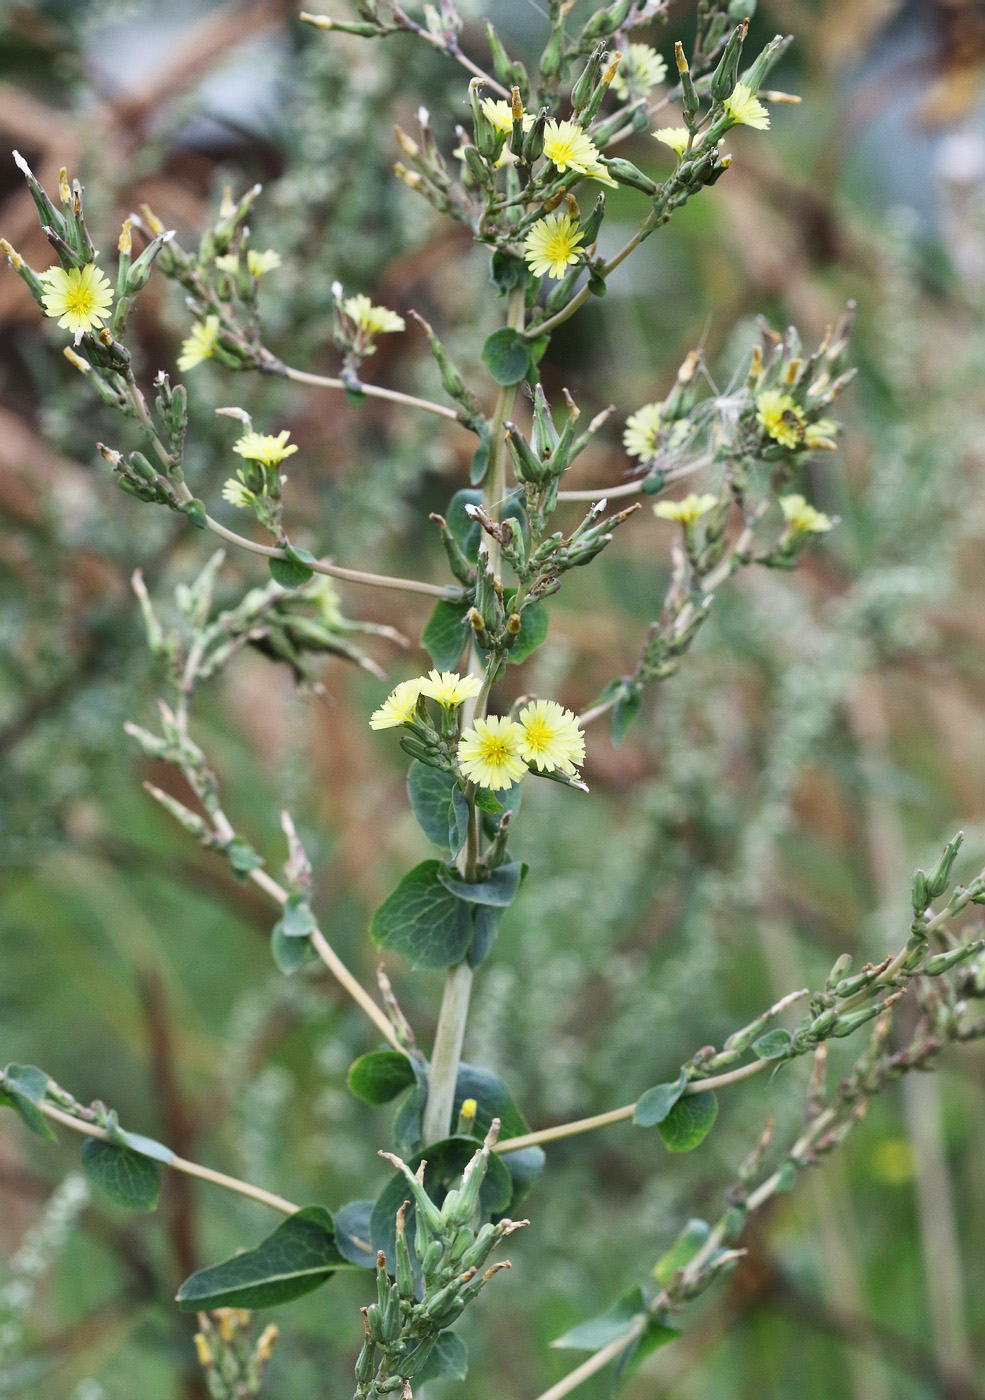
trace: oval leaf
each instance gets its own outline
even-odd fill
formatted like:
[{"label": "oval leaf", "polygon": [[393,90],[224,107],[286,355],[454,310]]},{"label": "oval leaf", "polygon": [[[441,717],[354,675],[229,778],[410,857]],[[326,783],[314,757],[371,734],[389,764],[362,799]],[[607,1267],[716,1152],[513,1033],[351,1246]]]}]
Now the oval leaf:
[{"label": "oval leaf", "polygon": [[405,1089],[415,1082],[416,1078],[408,1057],[403,1052],[391,1051],[369,1052],[358,1058],[350,1067],[347,1079],[348,1087],[353,1094],[367,1103],[376,1106],[389,1102]]},{"label": "oval leaf", "polygon": [[468,639],[465,623],[466,614],[470,606],[468,602],[440,599],[422,632],[421,644],[429,653],[435,666],[440,670],[453,669],[458,661]]},{"label": "oval leaf", "polygon": [[345,1204],[334,1211],[335,1243],[340,1252],[348,1262],[357,1266],[375,1268],[376,1258],[370,1243],[370,1218],[373,1204],[372,1200],[357,1200]]},{"label": "oval leaf", "polygon": [[310,942],[310,938],[302,938],[285,933],[282,920],[273,927],[271,938],[271,952],[277,967],[284,975],[292,975],[305,966],[318,959],[318,955]]},{"label": "oval leaf", "polygon": [[458,872],[443,865],[439,867],[438,876],[443,886],[461,900],[470,903],[505,908],[511,904],[519,888],[525,867],[522,862],[516,861],[501,866],[490,872],[487,878],[479,882],[467,882],[458,878]]},{"label": "oval leaf", "polygon": [[658,1085],[645,1092],[638,1100],[633,1115],[633,1123],[642,1127],[649,1127],[661,1123],[681,1097],[688,1082],[687,1072],[683,1067],[676,1082]]},{"label": "oval leaf", "polygon": [[294,559],[289,558],[271,557],[267,560],[271,577],[283,588],[293,590],[310,581],[313,576],[313,570]]},{"label": "oval leaf", "polygon": [[711,1233],[709,1224],[704,1220],[695,1218],[690,1220],[670,1248],[658,1261],[653,1272],[660,1285],[667,1285],[677,1270],[685,1267],[706,1242]]},{"label": "oval leaf", "polygon": [[415,1374],[415,1379],[418,1384],[435,1379],[464,1380],[468,1372],[468,1350],[464,1341],[455,1332],[445,1331],[438,1335],[434,1348],[423,1367]]},{"label": "oval leaf", "polygon": [[527,376],[530,360],[529,344],[516,329],[507,327],[492,333],[485,341],[482,350],[482,358],[493,380],[499,385],[505,387],[520,383]]},{"label": "oval leaf", "polygon": [[635,1318],[645,1311],[646,1303],[641,1288],[635,1287],[626,1294],[606,1313],[576,1326],[550,1344],[555,1348],[597,1351],[622,1335]]},{"label": "oval leaf", "polygon": [[456,855],[463,845],[467,836],[468,804],[453,775],[415,760],[409,769],[407,782],[408,794],[412,809],[422,829],[432,842]]},{"label": "oval leaf", "polygon": [[472,938],[473,928],[468,906],[444,887],[439,877],[440,862],[432,860],[423,862],[409,872],[376,912],[371,923],[371,934],[376,944],[404,955],[416,968],[441,969],[461,961],[467,952]]},{"label": "oval leaf", "polygon": [[713,1091],[707,1090],[680,1098],[663,1120],[658,1123],[658,1130],[669,1150],[675,1152],[685,1152],[696,1148],[704,1139],[713,1125],[718,1111],[717,1100]]},{"label": "oval leaf", "polygon": [[117,1205],[143,1214],[152,1211],[157,1206],[160,1190],[160,1169],[158,1162],[127,1147],[108,1141],[87,1137],[81,1148],[81,1166],[90,1183]]},{"label": "oval leaf", "polygon": [[178,1292],[177,1300],[182,1311],[192,1312],[224,1307],[256,1309],[285,1303],[310,1292],[325,1282],[334,1270],[348,1263],[335,1244],[333,1218],[323,1206],[308,1206],[290,1217],[255,1249],[238,1254],[223,1263],[197,1272],[184,1281]]},{"label": "oval leaf", "polygon": [[792,1037],[786,1029],[777,1028],[767,1032],[754,1041],[751,1048],[759,1058],[768,1060],[784,1057],[789,1053],[792,1045]]}]

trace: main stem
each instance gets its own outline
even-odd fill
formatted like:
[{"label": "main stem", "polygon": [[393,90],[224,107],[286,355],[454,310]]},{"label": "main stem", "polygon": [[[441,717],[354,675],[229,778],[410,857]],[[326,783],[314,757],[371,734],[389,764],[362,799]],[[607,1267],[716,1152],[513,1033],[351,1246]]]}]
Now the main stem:
[{"label": "main stem", "polygon": [[[422,1128],[425,1143],[438,1142],[449,1135],[459,1066],[469,1008],[473,971],[468,959],[448,969],[446,976],[429,1071],[428,1096]],[[491,423],[489,464],[483,487],[483,506],[492,517],[498,519],[506,492],[506,456],[505,425],[513,410],[518,386],[500,388]],[[525,293],[522,288],[511,291],[508,303],[507,326],[522,331],[525,321]],[[488,542],[490,567],[495,575],[500,569],[500,546],[491,537]],[[470,670],[482,675],[481,664],[474,645],[470,653]],[[467,850],[473,852],[471,870],[462,870],[466,879],[475,879],[474,860],[477,849],[470,840]],[[489,688],[484,686],[481,698],[483,709]],[[469,822],[478,821],[473,807]],[[472,716],[466,714],[463,723],[470,724]]]}]

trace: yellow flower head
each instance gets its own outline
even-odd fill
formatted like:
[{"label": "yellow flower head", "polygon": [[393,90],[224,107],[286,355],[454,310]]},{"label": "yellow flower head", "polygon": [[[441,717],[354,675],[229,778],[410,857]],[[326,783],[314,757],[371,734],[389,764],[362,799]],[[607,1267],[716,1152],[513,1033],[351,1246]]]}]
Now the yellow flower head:
[{"label": "yellow flower head", "polygon": [[718,497],[712,494],[697,495],[692,493],[677,501],[658,502],[654,507],[654,513],[660,518],[677,521],[684,525],[691,525],[718,504]]},{"label": "yellow flower head", "polygon": [[744,83],[737,83],[732,93],[724,102],[724,111],[733,124],[744,124],[758,130],[767,130],[770,126],[770,118],[766,107]]},{"label": "yellow flower head", "polygon": [[240,508],[249,508],[256,499],[254,493],[249,490],[239,473],[235,477],[227,479],[222,488],[222,495],[224,499],[233,505]]},{"label": "yellow flower head", "polygon": [[370,727],[375,730],[401,726],[407,724],[413,719],[420,694],[420,680],[415,679],[402,682],[395,687],[381,707],[374,711],[369,721]]},{"label": "yellow flower head", "polygon": [[787,448],[798,448],[805,443],[805,424],[803,412],[795,403],[791,395],[776,389],[768,389],[757,397],[757,419],[768,435]]},{"label": "yellow flower head", "polygon": [[457,672],[439,672],[433,669],[426,678],[420,678],[419,685],[420,693],[446,707],[455,707],[462,704],[466,699],[477,696],[481,689],[481,682],[477,676],[469,675],[462,677]]},{"label": "yellow flower head", "polygon": [[190,334],[182,343],[177,363],[179,371],[185,372],[214,355],[221,321],[217,315],[210,315],[202,322],[196,323]]},{"label": "yellow flower head", "polygon": [[524,257],[534,276],[541,276],[546,272],[551,278],[558,279],[563,277],[568,266],[578,261],[578,248],[585,236],[566,212],[555,211],[536,223],[524,239]]},{"label": "yellow flower head", "polygon": [[545,128],[543,153],[562,174],[570,169],[584,175],[592,173],[599,168],[599,153],[594,143],[578,123],[570,120],[558,121],[552,119],[547,121]]},{"label": "yellow flower head", "polygon": [[[498,100],[486,98],[481,101],[481,109],[484,115],[497,132],[507,135],[511,135],[513,130],[512,104],[504,99]],[[522,119],[522,127],[525,132],[533,126],[535,118],[525,112]]]},{"label": "yellow flower head", "polygon": [[[281,266],[282,260],[279,254],[272,249],[261,252],[250,248],[247,253],[247,268],[251,276],[257,278]],[[239,268],[239,257],[235,254],[227,254],[216,257],[215,262],[217,268],[235,275]]]},{"label": "yellow flower head", "polygon": [[779,503],[788,526],[793,533],[798,534],[824,533],[833,528],[834,520],[810,506],[802,495],[791,494],[780,498]]},{"label": "yellow flower head", "polygon": [[690,136],[686,127],[666,127],[659,129],[652,133],[654,138],[672,149],[677,155],[679,159],[683,158]]},{"label": "yellow flower head", "polygon": [[459,742],[457,752],[459,764],[466,778],[482,787],[492,790],[508,788],[523,777],[527,770],[521,751],[524,733],[520,725],[505,717],[492,716],[487,719],[476,719],[474,727],[466,730]]},{"label": "yellow flower head", "polygon": [[624,50],[621,63],[613,79],[612,86],[617,95],[624,100],[630,96],[645,97],[651,88],[664,80],[667,70],[665,61],[651,46],[643,43],[629,43]]},{"label": "yellow flower head", "polygon": [[343,303],[343,311],[358,327],[369,335],[402,331],[406,328],[404,318],[383,306],[375,306],[364,293],[348,298]]},{"label": "yellow flower head", "polygon": [[584,735],[574,714],[554,701],[537,700],[525,706],[520,712],[518,718],[523,737],[520,750],[522,757],[542,771],[550,772],[558,770],[570,775],[576,773],[575,765],[583,762],[585,751]]},{"label": "yellow flower head", "polygon": [[245,433],[233,446],[233,451],[245,458],[259,462],[268,467],[273,467],[298,450],[296,445],[288,445],[289,431],[285,429],[276,436],[260,434],[252,431]]},{"label": "yellow flower head", "polygon": [[645,460],[654,456],[657,449],[657,440],[661,425],[661,404],[651,403],[642,407],[627,420],[623,438],[623,446],[628,454]]},{"label": "yellow flower head", "polygon": [[108,279],[92,262],[80,269],[74,268],[67,271],[59,267],[53,267],[41,274],[39,280],[46,289],[42,296],[45,315],[58,319],[59,328],[70,329],[78,340],[83,333],[102,327],[113,299],[113,289]]}]

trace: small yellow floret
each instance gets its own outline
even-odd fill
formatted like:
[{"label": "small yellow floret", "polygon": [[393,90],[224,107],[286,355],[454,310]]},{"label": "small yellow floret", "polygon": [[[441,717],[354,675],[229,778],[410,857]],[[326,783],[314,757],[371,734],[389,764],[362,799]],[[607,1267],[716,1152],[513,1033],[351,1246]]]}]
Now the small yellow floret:
[{"label": "small yellow floret", "polygon": [[559,279],[563,277],[568,266],[579,261],[578,248],[585,236],[566,212],[555,211],[536,223],[524,239],[524,257],[534,276],[541,276],[546,272],[552,279]]},{"label": "small yellow floret", "polygon": [[422,677],[419,682],[420,693],[446,707],[455,707],[462,704],[466,699],[477,696],[481,689],[481,681],[477,676],[469,675],[463,677],[455,672],[439,672],[433,669],[426,678]]},{"label": "small yellow floret", "polygon": [[233,444],[233,451],[245,458],[257,461],[269,467],[273,467],[298,450],[296,445],[288,445],[289,431],[285,429],[276,436],[260,434],[252,431],[246,433]]},{"label": "small yellow floret", "polygon": [[791,531],[797,534],[824,533],[832,529],[835,521],[811,506],[801,494],[791,494],[780,498],[779,503],[784,516]]},{"label": "small yellow floret", "polygon": [[770,126],[770,118],[765,106],[753,92],[744,83],[737,83],[732,93],[724,102],[724,111],[734,124],[744,124],[758,130],[767,130]]},{"label": "small yellow floret", "polygon": [[342,304],[344,313],[361,329],[370,334],[398,332],[405,330],[405,321],[401,316],[382,306],[374,306],[366,294],[359,294],[345,300]]},{"label": "small yellow floret", "polygon": [[506,717],[493,716],[486,719],[477,719],[473,727],[465,731],[458,745],[457,756],[462,771],[469,780],[489,790],[497,790],[511,787],[524,776],[527,770],[521,752],[523,733],[522,727]]},{"label": "small yellow floret", "polygon": [[654,513],[660,518],[677,521],[684,525],[691,525],[718,504],[718,497],[711,494],[696,495],[692,493],[677,501],[658,502],[654,507]]},{"label": "small yellow floret", "polygon": [[59,328],[70,329],[78,340],[82,334],[102,327],[113,299],[113,289],[108,279],[92,262],[80,269],[74,268],[67,271],[60,267],[53,267],[40,274],[39,279],[46,290],[41,296],[46,315],[58,319]]},{"label": "small yellow floret", "polygon": [[523,734],[521,745],[521,756],[543,772],[559,770],[569,775],[576,773],[575,765],[583,762],[585,751],[584,735],[574,714],[554,701],[537,700],[524,707],[520,712],[518,718]]},{"label": "small yellow floret", "polygon": [[628,454],[645,460],[654,456],[657,450],[657,441],[661,425],[661,404],[651,403],[643,406],[627,420],[623,438],[623,446]]},{"label": "small yellow floret", "polygon": [[[270,271],[274,270],[282,265],[282,260],[280,256],[275,250],[269,249],[262,252],[250,248],[247,252],[247,268],[250,275],[254,278],[258,278]],[[215,264],[219,269],[233,274],[237,273],[239,269],[239,258],[237,254],[227,254],[216,257]]]},{"label": "small yellow floret", "polygon": [[[485,98],[480,105],[483,114],[494,128],[498,132],[508,135],[512,134],[514,122],[511,103],[504,99],[500,100]],[[532,115],[524,113],[522,119],[522,127],[525,132],[532,127],[535,119]]]},{"label": "small yellow floret", "polygon": [[182,343],[177,363],[179,371],[186,372],[214,355],[219,333],[220,321],[218,315],[210,315],[202,322],[196,323],[190,334]]},{"label": "small yellow floret", "polygon": [[386,700],[371,716],[369,722],[371,728],[377,730],[405,725],[413,719],[420,694],[420,680],[414,679],[402,682],[395,687]]},{"label": "small yellow floret", "polygon": [[543,155],[562,173],[571,170],[606,182],[613,183],[599,160],[599,153],[593,141],[577,122],[548,120],[545,127]]},{"label": "small yellow floret", "polygon": [[250,508],[256,499],[254,493],[250,491],[238,473],[236,477],[227,479],[222,488],[222,497],[231,504],[239,508]]},{"label": "small yellow floret", "polygon": [[686,127],[665,127],[652,132],[654,138],[672,149],[679,158],[683,158],[690,138],[690,134]]},{"label": "small yellow floret", "polygon": [[624,50],[621,63],[612,80],[612,87],[619,97],[625,99],[631,95],[645,98],[651,88],[663,81],[667,73],[666,63],[653,47],[643,43],[629,43]]}]

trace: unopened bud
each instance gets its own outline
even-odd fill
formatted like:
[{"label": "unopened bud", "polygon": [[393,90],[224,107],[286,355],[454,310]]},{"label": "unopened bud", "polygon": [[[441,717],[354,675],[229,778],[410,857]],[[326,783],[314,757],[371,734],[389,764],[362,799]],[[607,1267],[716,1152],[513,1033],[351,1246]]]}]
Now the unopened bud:
[{"label": "unopened bud", "polygon": [[67,169],[63,167],[59,170],[58,179],[59,198],[61,202],[65,207],[69,207],[72,203],[72,193],[70,184],[68,178]]},{"label": "unopened bud", "polygon": [[212,1365],[213,1361],[213,1356],[206,1337],[203,1333],[196,1333],[193,1340],[195,1345],[198,1362],[203,1367],[208,1367]]},{"label": "unopened bud", "polygon": [[118,242],[118,251],[125,256],[129,256],[132,251],[132,219],[128,217],[124,220]]}]

